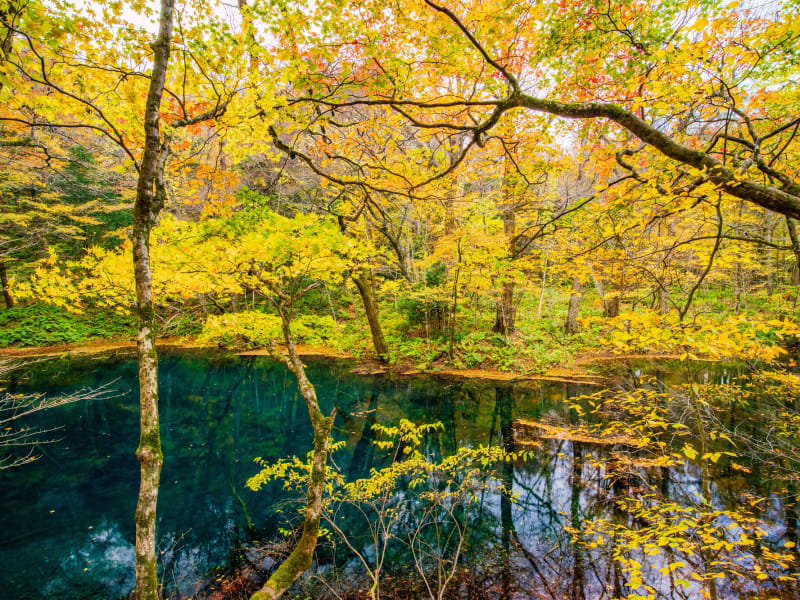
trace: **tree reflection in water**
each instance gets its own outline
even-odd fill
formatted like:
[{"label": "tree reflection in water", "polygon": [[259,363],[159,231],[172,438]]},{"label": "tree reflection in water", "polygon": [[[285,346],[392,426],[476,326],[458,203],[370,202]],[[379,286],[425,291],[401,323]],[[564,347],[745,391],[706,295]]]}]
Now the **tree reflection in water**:
[{"label": "tree reflection in water", "polygon": [[[760,591],[793,598],[795,584],[780,577],[797,569],[797,532],[796,483],[782,478],[797,467],[788,449],[778,465],[758,443],[759,456],[720,457],[704,467],[681,453],[687,440],[699,448],[694,430],[689,438],[676,436],[669,451],[682,455],[673,464],[651,465],[639,454],[618,446],[561,438],[520,424],[531,420],[564,430],[603,415],[580,417],[566,401],[597,390],[585,385],[539,382],[499,383],[428,378],[360,376],[349,373],[349,364],[308,359],[308,371],[328,412],[335,404],[338,414],[333,436],[347,445],[333,460],[350,481],[390,464],[374,444],[374,424],[441,422],[445,428],[427,436],[421,448],[432,457],[446,457],[460,448],[495,444],[510,452],[532,449],[532,459],[504,462],[491,471],[494,482],[459,517],[465,532],[464,551],[447,597],[526,598],[614,598],[642,592],[634,575],[653,588],[656,598],[699,598],[714,588],[719,599]],[[218,357],[205,355],[166,355],[161,362],[162,435],[165,455],[157,530],[167,593],[184,598],[215,587],[218,573],[232,574],[260,560],[253,548],[279,538],[295,513],[284,503],[292,499],[277,484],[255,494],[243,485],[259,468],[251,461],[256,455],[272,461],[306,452],[312,437],[294,379],[282,366],[263,359]],[[67,361],[35,366],[19,390],[62,393],[111,381],[121,396],[107,401],[71,404],[37,416],[31,424],[45,428],[62,424],[61,442],[44,447],[42,460],[0,475],[0,491],[6,508],[0,515],[0,579],[4,598],[117,598],[132,590],[133,515],[138,477],[133,451],[137,440],[135,364],[126,357],[85,364]],[[711,511],[734,511],[746,505],[768,535],[753,542],[762,556],[777,550],[790,554],[785,572],[765,571],[767,578],[704,578],[724,555],[744,551],[719,549],[687,561],[677,546],[643,559],[643,549],[630,550],[630,533],[651,530],[681,507],[693,507],[693,520],[710,519]],[[426,597],[427,593],[413,569],[413,556],[408,546],[398,543],[385,563],[383,597]],[[341,568],[352,591],[365,574],[340,543],[335,556],[328,545],[319,547],[317,574],[335,582],[332,564]],[[735,421],[749,423],[737,433],[757,440],[764,423],[740,407],[713,415],[719,422],[706,432],[711,453],[722,447],[709,434]],[[683,365],[637,367],[658,377],[639,381],[657,391],[690,379]],[[305,582],[318,598],[330,593],[313,576]],[[640,560],[644,567],[637,575],[615,555]],[[710,383],[730,380],[733,366],[724,375],[707,369]],[[621,453],[643,461],[616,470]],[[619,500],[645,500],[638,512]],[[658,571],[680,560],[687,565],[662,574]],[[653,493],[667,512],[654,513]],[[743,559],[743,571],[753,572],[754,562]],[[577,531],[577,545],[566,529]],[[686,575],[696,571],[702,582]]]}]

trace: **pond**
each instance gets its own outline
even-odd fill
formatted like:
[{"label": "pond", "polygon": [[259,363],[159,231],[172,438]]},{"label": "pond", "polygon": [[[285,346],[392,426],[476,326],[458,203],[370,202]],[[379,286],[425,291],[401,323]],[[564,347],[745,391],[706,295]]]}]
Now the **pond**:
[{"label": "pond", "polygon": [[[129,356],[87,362],[64,359],[31,367],[27,375],[14,383],[14,391],[59,394],[109,384],[113,397],[58,407],[38,416],[32,424],[57,430],[49,434],[53,442],[41,446],[38,461],[0,473],[0,587],[3,599],[120,599],[134,587],[134,512],[140,478],[134,453],[138,439],[137,372],[135,361]],[[265,358],[165,352],[160,359],[161,426],[164,455],[157,528],[162,575],[168,594],[189,598],[224,573],[247,562],[249,549],[260,540],[278,540],[287,523],[289,493],[276,484],[254,493],[244,483],[259,470],[254,456],[270,461],[307,453],[313,440],[307,413],[293,376],[284,366]],[[462,597],[598,597],[632,585],[631,576],[585,545],[574,544],[565,527],[582,527],[580,520],[615,511],[608,494],[639,495],[647,482],[675,500],[701,494],[703,476],[691,461],[641,470],[641,479],[607,480],[602,469],[603,451],[583,441],[549,438],[531,441],[532,459],[507,461],[495,469],[493,478],[514,491],[510,494],[489,486],[470,509],[462,563],[470,567],[457,577],[454,593]],[[337,407],[334,437],[347,443],[334,457],[335,466],[350,480],[369,476],[370,470],[388,464],[374,444],[373,423],[395,424],[403,418],[416,422],[442,422],[443,429],[425,437],[424,448],[431,455],[448,456],[459,448],[498,444],[510,449],[522,447],[524,430],[516,420],[568,423],[576,417],[567,400],[598,391],[590,385],[536,381],[519,383],[353,374],[351,362],[307,359],[308,373],[326,410]],[[742,465],[738,471],[713,470],[706,490],[710,504],[720,509],[740,504],[744,493],[766,498],[762,515],[768,541],[791,539],[796,515],[789,507],[787,488]],[[624,372],[634,378],[644,370],[657,371],[661,381],[681,378],[672,367],[641,365]],[[673,597],[702,597],[702,585],[693,581],[677,588],[672,581]],[[734,370],[699,366],[704,378],[724,380]],[[399,578],[405,558],[400,550],[392,566]],[[727,589],[722,581],[716,593],[748,590],[747,584]],[[664,567],[660,558],[652,569]]]}]

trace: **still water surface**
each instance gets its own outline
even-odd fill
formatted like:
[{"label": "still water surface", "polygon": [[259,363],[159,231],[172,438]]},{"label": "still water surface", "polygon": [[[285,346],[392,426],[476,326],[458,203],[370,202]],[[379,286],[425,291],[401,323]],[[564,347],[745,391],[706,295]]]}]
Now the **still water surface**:
[{"label": "still water surface", "polygon": [[[130,356],[91,362],[59,362],[38,366],[16,383],[18,392],[66,393],[81,388],[110,384],[116,395],[108,400],[81,402],[52,410],[36,419],[39,426],[62,428],[51,435],[53,442],[42,447],[39,461],[0,474],[0,597],[10,600],[119,598],[134,588],[134,514],[140,474],[134,453],[138,439],[136,364]],[[191,596],[216,568],[228,568],[250,541],[277,537],[275,512],[285,498],[277,486],[255,493],[245,487],[246,480],[258,471],[254,456],[270,460],[308,453],[312,439],[307,413],[293,377],[284,366],[266,358],[164,353],[160,360],[161,427],[164,455],[157,530],[166,588],[176,595]],[[367,476],[371,467],[381,466],[370,434],[372,423],[392,424],[404,417],[416,422],[442,422],[445,430],[427,439],[427,451],[444,456],[461,446],[511,442],[515,418],[569,420],[568,398],[597,390],[585,385],[537,382],[514,385],[472,380],[354,375],[349,362],[307,359],[308,373],[326,410],[337,407],[335,438],[348,441],[345,451],[335,454],[335,463],[351,479]],[[535,461],[505,468],[501,479],[512,484],[518,500],[511,504],[498,494],[483,497],[474,528],[477,532],[468,548],[472,558],[489,556],[497,545],[512,542],[523,551],[516,556],[516,588],[541,587],[541,579],[557,583],[574,558],[564,527],[571,511],[587,509],[591,491],[575,488],[574,457],[569,442],[552,442]],[[689,468],[673,474],[669,484],[691,491],[695,477]],[[742,484],[728,481],[715,493],[723,495],[722,487]]]}]

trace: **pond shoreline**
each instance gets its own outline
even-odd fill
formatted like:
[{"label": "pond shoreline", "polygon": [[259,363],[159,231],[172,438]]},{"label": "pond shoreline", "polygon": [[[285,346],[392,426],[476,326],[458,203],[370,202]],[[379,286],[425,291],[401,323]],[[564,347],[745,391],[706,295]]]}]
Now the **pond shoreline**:
[{"label": "pond shoreline", "polygon": [[[370,358],[355,359],[350,353],[324,346],[297,344],[297,350],[301,356],[357,360],[353,373],[363,375],[428,376],[458,379],[477,379],[514,382],[527,381],[543,381],[592,385],[600,387],[608,385],[610,379],[593,371],[591,367],[610,362],[646,359],[675,360],[681,357],[676,353],[648,353],[626,354],[595,353],[578,356],[569,364],[552,366],[540,373],[510,372],[492,368],[477,368],[465,369],[443,368],[422,370],[406,364],[390,366]],[[0,348],[0,359],[40,359],[73,356],[89,357],[120,353],[136,352],[135,340],[117,341],[101,339],[83,343],[35,347],[12,347]],[[270,356],[270,350],[261,348],[246,350],[224,348],[199,342],[190,338],[162,338],[157,341],[158,350],[191,350],[226,351],[235,356]],[[283,350],[283,344],[277,344],[278,349]]]}]

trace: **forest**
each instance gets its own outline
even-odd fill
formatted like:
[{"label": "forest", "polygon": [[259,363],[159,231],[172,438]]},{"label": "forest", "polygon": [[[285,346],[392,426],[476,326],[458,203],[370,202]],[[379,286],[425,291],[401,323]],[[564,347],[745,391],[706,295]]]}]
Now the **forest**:
[{"label": "forest", "polygon": [[236,0],[0,0],[0,489],[7,505],[0,523],[0,582],[12,598],[105,598],[229,600],[430,598],[567,599],[784,599],[799,597],[800,352],[800,3],[796,0]]}]

